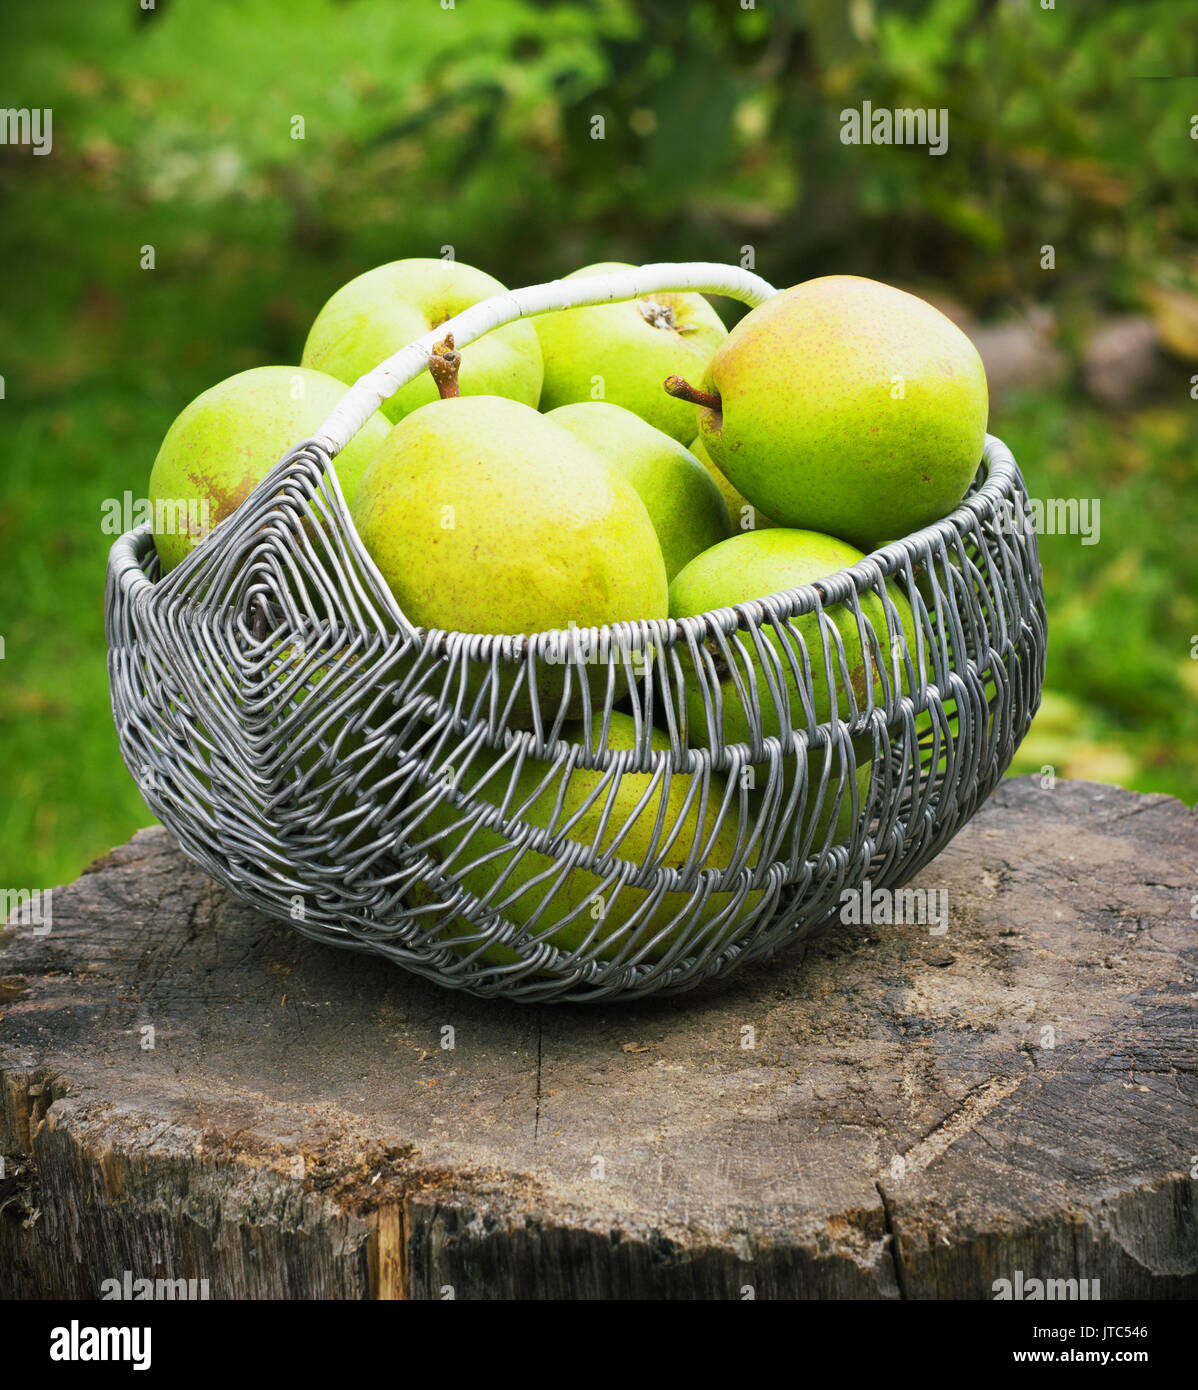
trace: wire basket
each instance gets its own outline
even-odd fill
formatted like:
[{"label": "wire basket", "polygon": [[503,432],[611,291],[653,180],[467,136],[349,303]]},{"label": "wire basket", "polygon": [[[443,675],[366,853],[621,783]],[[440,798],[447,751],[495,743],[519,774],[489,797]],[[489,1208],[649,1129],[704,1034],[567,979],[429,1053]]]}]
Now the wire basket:
[{"label": "wire basket", "polygon": [[409,624],[357,537],[331,459],[384,399],[426,367],[430,348],[450,330],[460,345],[520,315],[682,289],[726,294],[755,305],[775,291],[753,274],[706,264],[653,266],[497,295],[404,349],[352,387],[318,435],[293,449],[228,520],[165,577],[147,525],[120,537],[110,552],[106,605],[111,701],[123,757],[150,807],[193,860],[245,901],[318,941],[378,954],[451,988],[530,1001],[642,997],[686,990],[798,940],[838,917],[847,893],[899,887],[945,846],[1000,780],[1039,703],[1046,649],[1042,578],[1022,477],[1007,448],[989,435],[975,484],[952,515],[815,584],[690,618],[511,637],[419,629]]}]

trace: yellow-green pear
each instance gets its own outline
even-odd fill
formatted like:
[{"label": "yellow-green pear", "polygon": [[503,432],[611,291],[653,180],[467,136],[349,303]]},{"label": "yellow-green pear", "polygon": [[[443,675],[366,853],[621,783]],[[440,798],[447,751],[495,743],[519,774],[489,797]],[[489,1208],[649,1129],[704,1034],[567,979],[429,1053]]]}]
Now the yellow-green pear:
[{"label": "yellow-green pear", "polygon": [[724,499],[732,524],[733,531],[737,532],[770,528],[776,524],[739,492],[713,462],[701,436],[697,436],[691,443],[690,452],[704,467],[716,483]]},{"label": "yellow-green pear", "polygon": [[698,430],[713,460],[745,497],[781,525],[836,535],[868,551],[942,518],[961,501],[980,464],[988,415],[987,383],[981,359],[967,336],[936,308],[916,296],[870,279],[829,275],[785,290],[746,314],[712,356],[701,388],[674,378],[666,390],[697,405]]},{"label": "yellow-green pear", "polygon": [[[413,258],[384,264],[351,280],[331,297],[314,320],[304,350],[302,362],[350,384],[376,367],[387,357],[480,301],[504,292],[505,287],[491,276],[465,263],[431,258]],[[462,395],[499,395],[536,407],[541,392],[542,362],[537,332],[529,321],[517,321],[495,329],[461,350],[460,389]],[[437,397],[437,390],[429,375],[422,373],[382,404],[382,412],[394,422]]]},{"label": "yellow-green pear", "polygon": [[521,634],[666,616],[668,597],[664,563],[650,517],[635,490],[572,434],[526,405],[492,395],[436,400],[409,415],[392,430],[360,482],[351,511],[359,535],[409,620],[418,626],[481,633]]},{"label": "yellow-green pear", "polygon": [[[825,616],[838,635],[844,653],[843,663],[831,635],[825,644],[817,614],[811,613],[790,621],[799,638],[766,624],[761,632],[778,660],[762,662],[747,631],[736,633],[746,652],[727,665],[715,638],[707,641],[722,697],[721,737],[725,744],[737,744],[750,740],[746,703],[760,709],[764,738],[782,734],[779,702],[771,692],[771,683],[787,698],[791,729],[813,729],[831,718],[833,688],[839,720],[850,716],[849,689],[862,712],[872,688],[875,701],[883,699],[879,655],[893,691],[910,688],[901,651],[889,650],[886,614],[880,597],[869,592],[859,602],[868,626],[863,640],[854,612],[844,603],[825,607]],[[810,584],[858,562],[864,555],[845,541],[811,532],[779,527],[736,535],[694,559],[671,583],[670,617],[694,616]],[[689,656],[683,654],[689,745],[696,747],[712,744],[715,736]],[[908,601],[891,584],[889,594],[899,616],[907,646],[915,653],[913,619]],[[802,671],[804,647],[810,669],[811,711],[805,710],[791,665],[792,659]],[[878,656],[869,638],[869,627],[877,637]],[[832,686],[826,672],[831,659]]]},{"label": "yellow-green pear", "polygon": [[[700,293],[660,291],[644,298],[546,313],[534,319],[544,358],[544,377],[540,405],[546,411],[575,402],[604,400],[630,410],[685,445],[695,434],[694,411],[688,404],[670,398],[662,389],[663,380],[672,374],[701,376],[717,347],[726,339],[727,331],[717,313]],[[630,267],[622,263],[601,263],[580,269],[565,279],[606,274]]]},{"label": "yellow-green pear", "polygon": [[[244,371],[207,390],[189,404],[169,427],[153,466],[147,493],[155,516],[155,543],[164,572],[172,569],[217,525],[229,517],[270,470],[296,445],[313,436],[345,392],[345,384],[319,371],[293,366],[265,366]],[[335,469],[347,504],[351,501],[361,475],[388,433],[388,421],[375,413],[336,458]]]},{"label": "yellow-green pear", "polygon": [[683,445],[628,410],[607,402],[582,402],[557,408],[546,415],[600,455],[636,490],[653,521],[670,579],[698,554],[732,535],[732,526],[724,500],[712,477]]},{"label": "yellow-green pear", "polygon": [[[761,891],[749,891],[735,908],[736,893],[713,891],[700,912],[672,922],[689,903],[689,893],[669,892],[630,929],[628,923],[650,895],[645,889],[605,886],[603,878],[577,865],[560,877],[553,857],[526,850],[515,859],[509,851],[470,868],[480,857],[513,844],[500,830],[463,824],[465,812],[444,800],[430,810],[414,836],[442,836],[427,846],[448,874],[506,918],[566,952],[589,944],[600,959],[660,960],[679,937],[729,912],[719,931],[722,942],[733,941],[761,898]],[[696,774],[673,774],[668,790],[650,773],[623,773],[613,794],[601,771],[578,768],[554,775],[551,763],[528,758],[518,774],[507,812],[529,825],[560,832],[563,842],[588,845],[641,865],[648,855],[661,819],[653,863],[682,870],[695,851],[708,869],[728,868],[737,849],[738,816],[735,796],[714,836],[715,817],[727,786],[719,774],[711,774],[704,813],[700,819],[700,789],[686,810],[686,798]],[[505,803],[513,761],[481,746],[468,765],[451,771],[458,790],[496,806]],[[630,716],[612,713],[607,748],[617,750],[635,747],[635,724]],[[479,958],[491,964],[512,964],[521,957],[508,946],[488,946]],[[478,929],[462,919],[447,930],[446,935],[478,938]],[[564,730],[565,741],[584,743],[581,724]],[[671,742],[663,732],[652,732],[652,748],[666,750]],[[476,942],[461,945],[462,954],[474,953]]]}]

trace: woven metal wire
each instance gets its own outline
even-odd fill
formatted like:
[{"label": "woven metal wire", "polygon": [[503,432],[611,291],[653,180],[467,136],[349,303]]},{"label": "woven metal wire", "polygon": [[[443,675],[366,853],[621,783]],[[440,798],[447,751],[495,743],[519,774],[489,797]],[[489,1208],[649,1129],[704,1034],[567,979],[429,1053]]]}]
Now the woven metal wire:
[{"label": "woven metal wire", "polygon": [[[190,857],[247,902],[322,942],[376,953],[446,986],[529,1001],[636,997],[685,990],[793,942],[837,918],[845,889],[898,887],[945,846],[1000,780],[1039,703],[1046,648],[1041,572],[1022,477],[1005,445],[991,436],[972,491],[949,517],[815,584],[692,618],[518,637],[414,629],[364,552],[346,510],[328,448],[313,440],[297,447],[183,565],[163,577],[148,526],[121,536],[110,553],[106,607],[112,706],[123,756],[148,804]],[[633,731],[630,747],[609,746],[613,725]],[[725,743],[722,732],[739,719],[748,730],[741,742]]]}]

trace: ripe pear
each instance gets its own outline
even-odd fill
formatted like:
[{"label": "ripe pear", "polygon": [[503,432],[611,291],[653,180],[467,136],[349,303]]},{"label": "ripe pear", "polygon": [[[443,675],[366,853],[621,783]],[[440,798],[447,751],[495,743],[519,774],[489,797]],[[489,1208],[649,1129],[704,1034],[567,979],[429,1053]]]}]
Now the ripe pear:
[{"label": "ripe pear", "polygon": [[[465,263],[428,258],[415,258],[384,264],[351,280],[330,298],[313,323],[303,353],[303,364],[327,372],[349,385],[404,346],[478,302],[504,292],[506,287],[489,275]],[[536,407],[541,392],[542,362],[537,332],[529,321],[517,321],[491,331],[462,350],[460,388],[462,395],[499,395]],[[433,380],[423,373],[383,403],[381,410],[394,422],[438,397]]]},{"label": "ripe pear", "polygon": [[699,432],[715,463],[750,501],[781,525],[833,534],[869,551],[945,516],[961,501],[981,461],[988,411],[987,383],[981,359],[967,336],[942,313],[918,297],[872,280],[849,275],[811,280],[776,295],[746,315],[712,357],[701,391],[675,380],[666,389],[698,403]]},{"label": "ripe pear", "polygon": [[700,462],[715,481],[723,497],[732,522],[733,531],[737,532],[770,528],[776,524],[739,492],[713,462],[701,436],[691,441],[690,452]]},{"label": "ripe pear", "polygon": [[714,480],[684,446],[624,408],[607,402],[583,402],[556,408],[547,415],[606,460],[636,490],[652,519],[664,557],[668,580],[673,578],[693,557],[732,534],[732,526],[724,500]]},{"label": "ripe pear", "polygon": [[[233,513],[254,487],[293,447],[313,435],[345,392],[345,384],[324,373],[303,367],[269,366],[246,370],[214,386],[192,401],[169,427],[153,466],[147,493],[155,516],[155,543],[164,572],[173,569],[210,530]],[[351,501],[362,474],[388,433],[389,423],[376,412],[336,458],[335,469],[347,504]]]},{"label": "ripe pear", "polygon": [[[862,553],[844,541],[812,532],[779,527],[737,535],[699,556],[676,577],[670,587],[670,617],[677,618],[698,615],[815,582],[863,559]],[[749,741],[749,723],[744,704],[756,702],[761,714],[763,738],[782,733],[780,713],[768,682],[781,683],[789,701],[789,719],[793,729],[811,729],[831,719],[832,692],[826,672],[825,645],[816,613],[790,620],[806,650],[810,668],[812,711],[806,714],[787,652],[788,646],[802,671],[802,649],[796,639],[766,624],[762,636],[778,655],[780,671],[765,667],[747,632],[736,634],[746,649],[745,657],[733,656],[733,668],[727,669],[717,641],[707,640],[720,682],[722,713],[720,735],[726,745]],[[840,635],[849,686],[861,711],[872,688],[876,702],[883,698],[884,687],[867,633],[864,645],[854,613],[845,603],[825,607],[826,617]],[[875,633],[892,691],[909,688],[903,656],[889,649],[885,610],[879,597],[869,592],[860,600],[862,613]],[[695,748],[715,741],[695,673],[688,669],[685,693],[689,744]],[[832,639],[828,641],[838,719],[849,718],[849,701],[840,659]],[[914,666],[916,661],[913,619],[908,601],[891,584],[889,595],[898,613]],[[737,676],[746,690],[743,700],[737,689]],[[748,687],[750,671],[756,686],[755,696]],[[684,654],[684,670],[690,666],[689,654]]]},{"label": "ripe pear", "polygon": [[434,401],[414,412],[392,430],[360,482],[351,511],[359,535],[410,621],[417,625],[479,633],[528,634],[575,624],[581,627],[665,616],[668,600],[664,563],[650,517],[635,490],[574,436],[528,406],[492,395]]},{"label": "ripe pear", "polygon": [[[444,833],[428,847],[449,875],[461,872],[460,884],[504,917],[566,952],[603,942],[596,954],[605,961],[620,957],[659,961],[682,933],[692,937],[700,923],[710,923],[736,901],[733,892],[712,892],[701,911],[670,925],[689,903],[690,893],[666,892],[649,915],[625,931],[633,914],[650,896],[648,890],[610,885],[588,869],[574,867],[561,876],[555,859],[530,850],[516,856],[506,851],[474,867],[466,867],[482,856],[510,848],[514,842],[497,829],[463,827],[463,811],[443,799],[414,831],[414,839]],[[726,869],[737,847],[737,803],[734,797],[715,837],[712,830],[727,787],[719,774],[711,774],[702,822],[697,790],[688,810],[683,807],[695,774],[672,774],[667,795],[652,773],[622,773],[615,794],[600,771],[577,768],[554,775],[551,763],[528,758],[519,772],[506,812],[526,824],[559,832],[564,842],[595,846],[616,858],[644,863],[661,817],[654,863],[682,870],[698,842],[703,867]],[[469,764],[452,772],[458,790],[495,806],[503,805],[514,765],[510,756],[497,768],[501,755],[481,745]],[[761,891],[749,891],[719,929],[722,942],[732,942],[759,902]],[[632,717],[616,712],[611,717],[607,747],[612,750],[635,748],[635,725]],[[479,956],[489,964],[510,964],[522,958],[508,946],[493,945]],[[460,918],[445,934],[477,938],[479,929]],[[585,743],[581,724],[565,728],[564,740]],[[666,750],[671,742],[663,732],[652,731],[652,748]],[[463,955],[478,949],[474,941],[459,947]],[[652,938],[669,927],[659,942]]]},{"label": "ripe pear", "polygon": [[[603,400],[624,407],[685,445],[695,434],[694,413],[686,403],[671,399],[662,389],[662,380],[674,373],[699,378],[715,350],[726,339],[727,331],[713,307],[699,294],[658,292],[642,299],[550,312],[533,319],[544,357],[544,378],[540,405],[546,412],[576,402]],[[622,263],[603,263],[581,268],[566,279],[604,274],[630,267]]]}]

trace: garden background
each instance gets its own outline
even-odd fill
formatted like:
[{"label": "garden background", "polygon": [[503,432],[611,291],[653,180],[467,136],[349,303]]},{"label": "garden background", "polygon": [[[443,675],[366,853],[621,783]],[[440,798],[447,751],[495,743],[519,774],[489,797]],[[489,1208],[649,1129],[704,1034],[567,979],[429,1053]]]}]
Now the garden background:
[{"label": "garden background", "polygon": [[[1198,368],[1198,19],[1192,5],[1025,0],[758,0],[618,0],[549,4],[515,0],[182,0],[20,0],[0,14],[4,106],[53,109],[52,153],[0,145],[0,377],[0,776],[0,883],[31,888],[61,883],[151,818],[119,758],[108,705],[103,628],[106,500],[143,496],[158,443],[176,412],[209,384],[256,364],[297,362],[309,322],[334,288],[373,264],[445,248],[513,285],[543,281],[595,260],[742,259],[779,286],[833,271],[872,275],[928,294],[984,339],[996,389],[990,427],[1013,448],[1035,497],[1100,500],[1101,537],[1041,536],[1051,635],[1045,704],[1015,766],[1198,798],[1198,507],[1193,448]],[[842,144],[841,111],[871,105],[946,109],[948,150]]]}]

